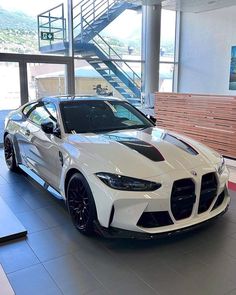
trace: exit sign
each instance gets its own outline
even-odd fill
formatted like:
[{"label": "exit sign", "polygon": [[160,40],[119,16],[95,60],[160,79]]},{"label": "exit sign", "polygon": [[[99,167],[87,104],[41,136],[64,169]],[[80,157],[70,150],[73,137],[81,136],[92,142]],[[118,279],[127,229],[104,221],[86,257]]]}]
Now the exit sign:
[{"label": "exit sign", "polygon": [[41,40],[53,41],[54,39],[54,33],[48,32],[41,32]]}]

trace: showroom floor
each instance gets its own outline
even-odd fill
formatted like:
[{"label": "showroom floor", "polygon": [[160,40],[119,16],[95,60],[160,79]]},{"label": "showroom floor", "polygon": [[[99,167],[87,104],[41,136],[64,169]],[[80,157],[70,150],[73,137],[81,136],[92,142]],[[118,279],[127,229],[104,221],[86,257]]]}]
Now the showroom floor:
[{"label": "showroom floor", "polygon": [[[86,295],[127,294],[144,295],[149,294],[172,295],[211,295],[236,294],[236,192],[232,192],[232,201],[228,213],[218,220],[199,230],[173,238],[151,241],[123,240],[107,240],[99,237],[87,238],[78,233],[72,225],[62,201],[53,198],[31,179],[23,175],[12,174],[7,171],[1,151],[0,156],[0,195],[29,232],[27,238],[5,243],[0,245],[0,262],[16,295],[48,295],[65,294]],[[6,295],[1,292],[0,285],[0,295]]]}]

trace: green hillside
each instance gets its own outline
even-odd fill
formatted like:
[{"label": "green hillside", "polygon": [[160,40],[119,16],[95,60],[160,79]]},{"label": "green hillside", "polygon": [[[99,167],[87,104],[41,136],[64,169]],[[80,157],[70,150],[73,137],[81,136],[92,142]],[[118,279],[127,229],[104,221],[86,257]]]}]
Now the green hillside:
[{"label": "green hillside", "polygon": [[0,8],[0,51],[3,52],[26,53],[35,53],[37,50],[37,24],[36,19],[21,12],[15,11],[8,11]]}]

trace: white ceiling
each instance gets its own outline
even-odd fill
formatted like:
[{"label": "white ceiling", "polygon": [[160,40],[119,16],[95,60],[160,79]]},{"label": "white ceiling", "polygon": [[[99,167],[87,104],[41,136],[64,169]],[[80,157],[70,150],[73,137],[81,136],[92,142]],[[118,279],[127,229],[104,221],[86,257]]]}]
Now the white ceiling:
[{"label": "white ceiling", "polygon": [[236,5],[236,0],[129,0],[129,2],[137,3],[141,3],[145,5],[162,4],[162,7],[166,9],[174,10],[178,10],[186,12],[193,12],[197,13],[207,11],[214,10],[235,5]]}]

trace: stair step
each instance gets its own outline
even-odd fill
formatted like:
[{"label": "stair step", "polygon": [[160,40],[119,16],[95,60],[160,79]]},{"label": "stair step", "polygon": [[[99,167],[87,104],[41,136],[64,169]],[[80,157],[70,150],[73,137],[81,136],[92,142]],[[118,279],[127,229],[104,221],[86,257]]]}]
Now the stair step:
[{"label": "stair step", "polygon": [[98,70],[102,71],[100,70],[105,71],[110,69],[106,67],[107,68],[103,68],[99,67],[100,68],[95,68],[95,70],[100,71]]},{"label": "stair step", "polygon": [[98,60],[97,60],[95,61],[88,61],[90,65],[91,64],[98,64],[103,62]]},{"label": "stair step", "polygon": [[103,74],[104,77],[110,77],[112,75],[108,74]]}]

